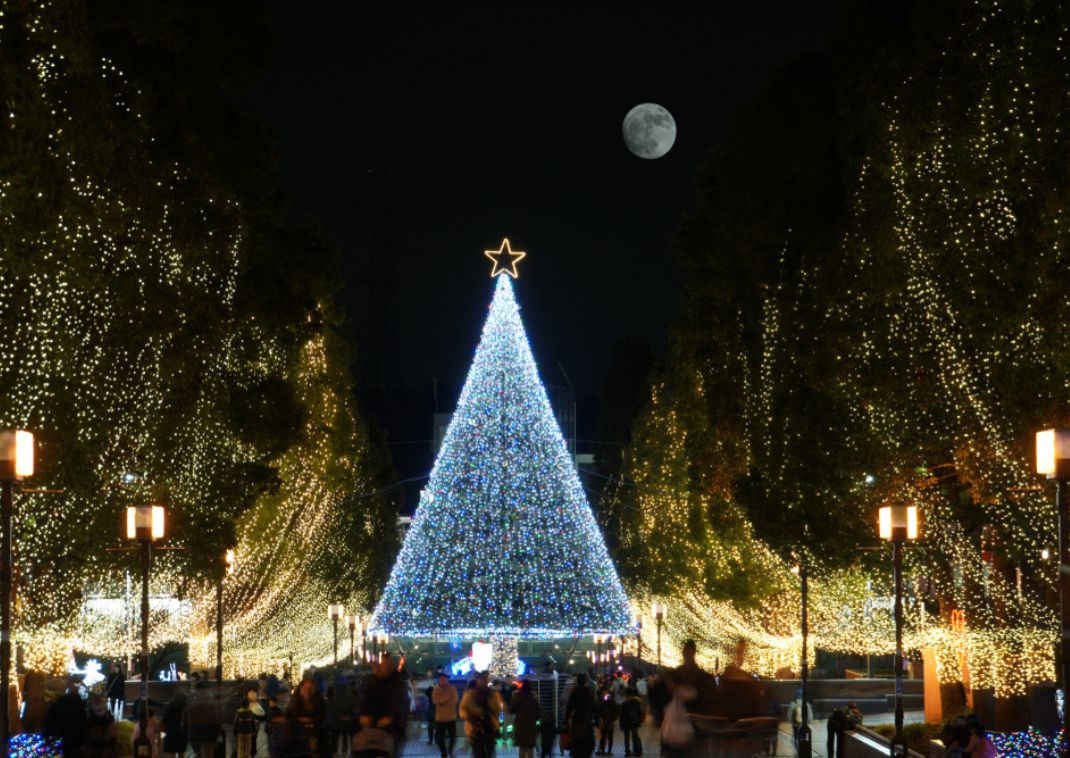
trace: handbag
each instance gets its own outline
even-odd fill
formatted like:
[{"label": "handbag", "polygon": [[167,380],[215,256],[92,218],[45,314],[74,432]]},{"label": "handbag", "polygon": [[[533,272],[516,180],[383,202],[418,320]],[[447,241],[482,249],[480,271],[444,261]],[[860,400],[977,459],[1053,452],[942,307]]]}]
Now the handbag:
[{"label": "handbag", "polygon": [[662,741],[672,747],[680,748],[690,744],[694,736],[694,729],[689,716],[678,694],[675,694],[665,709],[661,732]]}]

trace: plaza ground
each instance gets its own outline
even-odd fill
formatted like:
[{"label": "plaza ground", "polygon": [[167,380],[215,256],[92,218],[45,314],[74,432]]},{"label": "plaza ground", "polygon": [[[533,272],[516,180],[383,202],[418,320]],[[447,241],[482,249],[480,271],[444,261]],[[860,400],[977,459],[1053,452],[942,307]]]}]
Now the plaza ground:
[{"label": "plaza ground", "polygon": [[[440,758],[437,746],[427,744],[426,724],[409,723],[409,738],[404,747],[402,754],[403,758]],[[657,758],[659,751],[658,730],[648,722],[641,728],[641,738],[644,748],[644,758]],[[827,758],[826,745],[826,719],[812,721],[813,747],[813,758]],[[795,756],[791,725],[782,721],[779,726],[779,737],[776,756]],[[865,724],[869,726],[893,723],[894,716],[891,712],[867,715]],[[924,722],[924,712],[919,710],[904,712],[904,723]],[[510,758],[518,755],[517,749],[510,745],[499,747],[496,753],[497,758]],[[470,755],[471,751],[463,737],[459,734],[454,755]],[[622,758],[624,753],[621,732],[617,729],[614,746],[614,757]],[[560,758],[561,753],[555,749],[553,758]],[[462,725],[458,723],[459,731]]]}]

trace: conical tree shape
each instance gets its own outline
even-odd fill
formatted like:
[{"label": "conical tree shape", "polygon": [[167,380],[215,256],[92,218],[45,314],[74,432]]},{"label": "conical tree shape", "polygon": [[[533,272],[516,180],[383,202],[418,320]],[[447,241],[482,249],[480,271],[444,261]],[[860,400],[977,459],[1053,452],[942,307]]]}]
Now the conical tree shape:
[{"label": "conical tree shape", "polygon": [[388,583],[375,612],[374,628],[398,635],[419,636],[438,634],[549,637],[596,633],[622,633],[630,627],[629,603],[592,513],[538,373],[519,314],[509,276],[500,276],[479,346],[441,450]]}]

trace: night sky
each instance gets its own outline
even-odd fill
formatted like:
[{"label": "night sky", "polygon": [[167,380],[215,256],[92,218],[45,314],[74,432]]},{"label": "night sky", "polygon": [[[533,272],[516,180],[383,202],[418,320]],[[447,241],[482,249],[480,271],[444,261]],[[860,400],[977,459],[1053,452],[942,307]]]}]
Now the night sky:
[{"label": "night sky", "polygon": [[[689,14],[651,8],[637,14],[613,9],[470,10],[451,5],[438,11],[369,9],[369,4],[275,2],[268,20],[277,39],[272,61],[249,94],[250,107],[276,137],[284,188],[296,216],[310,215],[341,251],[345,286],[340,296],[357,340],[356,370],[363,388],[425,388],[435,377],[458,393],[471,358],[492,289],[484,248],[497,248],[505,235],[524,252],[517,291],[533,348],[544,374],[559,361],[581,399],[595,393],[608,365],[611,345],[622,337],[643,336],[661,353],[677,307],[680,279],[672,260],[671,239],[693,204],[695,166],[726,131],[736,113],[758,95],[778,66],[803,52],[821,47],[837,27],[844,11],[840,3],[710,5]],[[621,139],[621,121],[632,106],[650,100],[670,109],[679,129],[676,145],[664,159],[644,160],[631,155]],[[382,419],[392,440],[412,435]]]}]

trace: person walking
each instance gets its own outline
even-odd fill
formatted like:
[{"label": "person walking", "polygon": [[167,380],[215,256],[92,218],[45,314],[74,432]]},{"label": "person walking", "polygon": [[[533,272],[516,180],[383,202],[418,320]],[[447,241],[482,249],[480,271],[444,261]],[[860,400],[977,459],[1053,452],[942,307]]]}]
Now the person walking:
[{"label": "person walking", "polygon": [[499,694],[489,686],[489,672],[484,671],[478,674],[474,682],[475,686],[468,689],[461,701],[459,710],[461,718],[465,721],[465,731],[471,745],[473,758],[493,758],[498,734],[498,726],[503,708]]},{"label": "person walking", "polygon": [[622,731],[626,758],[634,756],[638,758],[642,756],[642,745],[639,734],[639,729],[643,722],[645,717],[643,706],[636,687],[627,687],[625,699],[621,707],[620,718],[620,724]]},{"label": "person walking", "polygon": [[813,719],[813,715],[812,708],[809,702],[804,703],[802,697],[802,689],[797,689],[795,693],[795,698],[789,706],[789,713],[793,731],[793,741],[797,752],[799,739],[803,724],[803,708],[806,708],[806,719],[807,723],[812,723]]},{"label": "person walking", "polygon": [[165,709],[162,719],[162,726],[164,734],[163,747],[163,752],[172,758],[184,758],[187,748],[187,735],[182,726],[182,717],[188,702],[187,694],[181,690],[177,690]]},{"label": "person walking", "polygon": [[573,758],[591,758],[595,747],[594,722],[594,697],[588,684],[587,675],[577,674],[575,684],[566,702],[565,715],[565,721],[570,739],[570,753]]},{"label": "person walking", "polygon": [[122,719],[124,714],[125,704],[125,692],[126,678],[120,663],[113,663],[111,672],[108,676],[105,689],[108,700],[109,709],[117,720]]},{"label": "person walking", "polygon": [[518,748],[519,758],[534,758],[534,752],[537,730],[537,723],[541,713],[539,703],[532,689],[530,680],[525,679],[513,695],[510,704],[510,711],[513,715],[513,743]]},{"label": "person walking", "polygon": [[456,723],[458,712],[458,694],[456,689],[449,681],[448,677],[442,673],[432,691],[431,699],[434,710],[435,728],[437,743],[442,758],[452,758],[456,741]]}]

